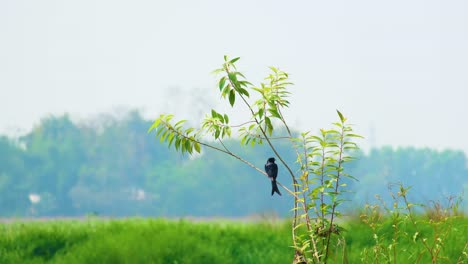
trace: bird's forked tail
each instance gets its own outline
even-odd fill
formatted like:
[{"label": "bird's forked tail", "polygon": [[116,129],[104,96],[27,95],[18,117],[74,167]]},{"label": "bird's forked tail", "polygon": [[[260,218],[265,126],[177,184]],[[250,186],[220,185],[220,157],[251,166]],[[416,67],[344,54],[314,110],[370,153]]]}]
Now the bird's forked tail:
[{"label": "bird's forked tail", "polygon": [[272,182],[272,188],[271,195],[272,195],[276,192],[277,194],[281,196],[281,194],[279,190],[275,179],[273,179]]}]

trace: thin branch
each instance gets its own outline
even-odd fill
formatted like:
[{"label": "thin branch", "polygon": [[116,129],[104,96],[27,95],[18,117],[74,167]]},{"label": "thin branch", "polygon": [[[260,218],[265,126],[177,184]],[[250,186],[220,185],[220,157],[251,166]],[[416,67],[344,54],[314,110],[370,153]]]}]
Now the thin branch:
[{"label": "thin branch", "polygon": [[[262,133],[269,145],[272,150],[286,168],[289,172],[293,181],[294,193],[294,198],[295,208],[297,208],[298,200],[299,199],[297,195],[296,196],[297,190],[297,181],[295,177],[295,175],[289,166],[283,159],[274,146],[271,142],[265,131],[261,126],[260,123],[256,117],[253,109],[251,106],[242,94],[238,93],[241,98],[251,112],[252,116],[253,116],[255,121],[260,129]],[[308,229],[310,229],[310,220],[308,215],[306,212],[306,214]],[[229,82],[230,82],[232,87],[234,88],[236,87],[230,78],[228,78]],[[314,249],[315,253],[314,255],[318,260],[319,258],[318,257],[316,248]],[[304,205],[304,203],[302,203],[304,211],[307,212],[307,208]],[[297,213],[295,209],[295,213],[294,220],[295,222],[297,218]],[[229,70],[226,66],[225,70],[228,75],[229,75]],[[313,243],[313,244],[315,248],[315,243]],[[311,239],[313,240],[312,236]]]},{"label": "thin branch", "polygon": [[[238,93],[241,98],[250,111],[254,120],[268,144],[272,150],[289,172],[291,176],[293,183],[294,193],[290,192],[288,193],[293,194],[294,198],[294,216],[292,232],[294,244],[296,243],[295,227],[297,226],[297,221],[298,217],[296,208],[297,208],[299,197],[298,199],[297,192],[297,186],[295,176],[291,169],[278,152],[267,135],[264,128],[263,129],[261,125],[255,114],[254,110],[242,94]],[[236,87],[230,78],[227,78],[234,89]],[[229,70],[228,66],[225,66],[225,71],[229,77]],[[266,122],[265,125],[266,127]]]},{"label": "thin branch", "polygon": [[[246,132],[249,136],[259,139],[266,140],[266,138],[260,135],[253,134],[248,132]],[[269,137],[270,140],[275,140],[286,139],[290,139],[290,136],[282,136],[280,137]]]},{"label": "thin branch", "polygon": [[227,152],[232,153],[225,145],[221,139],[218,139],[219,142]]},{"label": "thin branch", "polygon": [[[320,262],[320,256],[318,255],[318,251],[316,243],[317,243],[314,238],[312,232],[311,222],[308,210],[307,199],[304,189],[304,186],[302,186],[303,201],[302,204],[303,210],[305,214],[306,220],[306,224],[314,251],[313,255],[316,259],[316,260]],[[289,138],[292,139],[292,134],[290,129],[281,111],[281,107],[277,103],[277,109],[280,116],[280,119],[285,127],[289,135]],[[302,173],[308,173],[307,150],[304,142],[305,162],[305,166],[302,162],[302,160],[299,160],[300,164],[303,169]],[[297,157],[301,157],[298,150],[297,147],[294,147]],[[295,190],[297,193],[297,189],[296,185],[297,181],[293,175],[293,179],[295,186]],[[304,182],[308,188],[308,174]],[[295,205],[297,208],[297,200]]]},{"label": "thin branch", "polygon": [[248,121],[238,125],[233,125],[229,126],[234,128],[237,127],[241,127],[247,124],[251,123],[255,123],[255,121],[251,120],[252,121]]},{"label": "thin branch", "polygon": [[[216,150],[229,155],[237,159],[246,164],[252,168],[256,170],[265,176],[268,177],[267,173],[241,157],[238,155],[228,150],[220,148],[198,140],[194,138],[189,137],[177,130],[168,125],[165,121],[160,122],[165,125],[167,129],[168,129],[181,136],[193,142],[195,142],[206,147]],[[279,185],[289,193],[295,197],[297,197],[298,196],[282,184],[281,183],[277,181],[278,186]]]},{"label": "thin branch", "polygon": [[[256,117],[253,109],[251,106],[242,94],[238,93],[241,98],[243,101],[247,106],[251,113],[254,118],[254,120],[259,127],[262,133],[269,145],[272,150],[289,172],[291,176],[294,180],[295,177],[294,174],[291,169],[288,165],[283,159],[271,142],[269,138],[266,134],[265,130],[261,127],[260,123]],[[236,87],[230,78],[227,78],[234,89]],[[225,67],[225,70],[228,75],[230,74],[229,68]]]}]

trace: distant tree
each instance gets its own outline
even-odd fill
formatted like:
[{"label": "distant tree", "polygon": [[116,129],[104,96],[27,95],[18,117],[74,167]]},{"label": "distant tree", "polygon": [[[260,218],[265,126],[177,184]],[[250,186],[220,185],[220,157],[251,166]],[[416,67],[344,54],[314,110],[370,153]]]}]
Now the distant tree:
[{"label": "distant tree", "polygon": [[27,153],[26,153],[20,148],[16,142],[5,137],[0,137],[0,215],[9,216],[24,215],[29,205],[28,196],[28,184],[26,176],[28,172],[26,166],[25,161]]},{"label": "distant tree", "polygon": [[21,140],[32,159],[29,175],[30,191],[41,195],[43,203],[47,202],[43,198],[48,197],[48,207],[43,207],[43,214],[58,214],[58,212],[69,215],[74,215],[71,199],[69,195],[70,189],[77,183],[79,170],[86,158],[86,147],[82,139],[82,130],[74,124],[67,115],[59,117],[50,117],[43,119],[39,126],[37,126],[29,133],[21,138]]},{"label": "distant tree", "polygon": [[[354,188],[356,191],[353,201],[362,203],[368,201],[373,198],[375,194],[384,194],[388,193],[388,184],[401,183],[405,185],[414,187],[410,193],[411,198],[421,203],[426,203],[430,200],[439,199],[444,199],[453,195],[458,195],[466,189],[468,170],[466,154],[462,151],[452,150],[439,151],[434,149],[424,148],[405,147],[393,148],[389,146],[373,149],[366,155],[361,155],[359,162],[353,163],[350,169],[353,173],[360,176],[359,188]],[[391,197],[383,195],[383,199],[387,202],[391,202]]]}]

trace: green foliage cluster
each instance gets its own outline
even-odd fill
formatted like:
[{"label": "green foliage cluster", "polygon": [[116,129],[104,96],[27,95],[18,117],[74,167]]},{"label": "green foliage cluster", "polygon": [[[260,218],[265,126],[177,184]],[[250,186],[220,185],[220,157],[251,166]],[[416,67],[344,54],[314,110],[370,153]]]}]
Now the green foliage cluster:
[{"label": "green foliage cluster", "polygon": [[356,151],[359,150],[356,143],[351,140],[355,138],[361,137],[353,133],[352,127],[347,124],[347,119],[338,111],[340,121],[333,124],[333,129],[321,129],[318,136],[306,132],[301,134],[302,138],[293,139],[300,145],[296,149],[304,148],[303,152],[298,152],[298,162],[301,166],[301,174],[296,184],[296,193],[300,195],[294,208],[296,215],[299,210],[298,205],[302,205],[302,210],[299,214],[300,218],[306,220],[293,225],[296,229],[306,226],[307,236],[299,236],[295,245],[299,252],[312,251],[314,256],[313,263],[321,261],[323,256],[325,263],[330,252],[330,244],[339,242],[342,228],[337,225],[337,219],[343,215],[337,208],[345,201],[346,184],[343,180],[357,180],[345,170],[345,165],[349,162],[355,160]]},{"label": "green foliage cluster", "polygon": [[[198,223],[183,221],[138,219],[116,220],[101,220],[94,218],[80,220],[37,222],[18,222],[0,225],[0,263],[154,263],[288,263],[294,250],[288,246],[291,238],[290,224],[286,222],[260,222],[244,223],[225,221]],[[393,218],[382,218],[380,227],[377,232],[378,244],[375,239],[373,229],[357,217],[341,224],[349,231],[345,233],[345,244],[348,253],[345,257],[348,263],[393,263],[373,255],[377,246],[393,244]],[[468,240],[468,223],[466,218],[456,218],[448,225],[444,222],[440,228],[450,228],[451,232],[445,239],[441,255],[445,258],[439,263],[464,263],[468,262],[467,248],[463,248]],[[402,235],[397,241],[396,263],[408,263],[416,258],[421,248],[411,239],[405,239]],[[414,234],[418,230],[407,220],[402,220],[399,226],[401,233]],[[332,252],[329,263],[343,263],[343,253],[339,252]],[[420,231],[429,237],[433,235],[432,229],[425,227]],[[426,254],[419,263],[431,263]],[[418,220],[424,220],[419,215]]]},{"label": "green foliage cluster", "polygon": [[[193,149],[200,153],[202,145],[233,157],[263,174],[269,177],[262,169],[245,159],[241,153],[237,153],[228,148],[224,142],[231,137],[231,129],[238,128],[242,146],[250,143],[252,146],[265,142],[274,155],[285,168],[293,186],[292,191],[284,185],[275,180],[280,185],[292,196],[293,200],[292,240],[295,251],[295,262],[308,263],[326,263],[330,252],[332,236],[339,235],[335,221],[341,215],[337,209],[342,203],[343,189],[346,185],[341,182],[343,178],[355,179],[345,169],[345,163],[353,160],[358,148],[352,139],[362,137],[354,133],[341,112],[337,111],[340,121],[333,124],[337,129],[321,130],[323,138],[312,135],[308,136],[310,132],[302,133],[300,138],[293,135],[282,112],[289,104],[288,98],[290,93],[286,88],[291,84],[288,79],[288,74],[274,67],[270,67],[271,72],[259,86],[255,86],[247,80],[243,74],[237,70],[236,63],[240,58],[230,60],[224,55],[224,64],[214,72],[222,76],[218,81],[221,97],[228,97],[230,106],[235,107],[236,97],[241,99],[243,107],[250,111],[250,115],[246,117],[243,124],[233,126],[228,124],[228,116],[220,114],[213,110],[202,123],[200,129],[190,128],[183,130],[182,125],[185,121],[179,121],[173,125],[169,122],[173,115],[161,115],[150,128],[148,132],[156,130],[156,137],[160,137],[160,142],[168,142],[169,148],[175,138],[175,149],[183,153],[193,154]],[[285,161],[283,154],[279,152],[273,141],[273,132],[279,128],[287,131],[284,135],[279,138],[287,140],[296,153],[296,163],[300,165],[300,170],[293,171],[293,164]],[[207,141],[206,135],[212,136],[221,147]],[[297,232],[303,225],[307,231],[307,236],[302,236]],[[317,176],[309,179],[309,173]],[[256,101],[251,93],[256,93]]]},{"label": "green foliage cluster", "polygon": [[[337,249],[336,243],[342,243],[343,239],[341,228],[336,223],[341,214],[338,208],[345,200],[347,180],[356,180],[348,171],[347,163],[355,159],[360,153],[354,139],[362,137],[354,133],[346,118],[338,110],[339,122],[333,123],[335,128],[327,130],[322,129],[317,137],[311,132],[301,133],[300,137],[293,135],[283,115],[282,111],[289,106],[287,86],[291,84],[288,80],[288,74],[273,67],[270,74],[265,78],[266,82],[256,86],[246,80],[245,76],[237,70],[236,63],[240,58],[230,59],[224,55],[224,64],[214,72],[222,76],[218,81],[221,97],[228,98],[231,107],[237,107],[236,98],[241,98],[242,106],[251,113],[244,117],[244,123],[237,125],[228,124],[229,117],[212,109],[199,128],[193,127],[183,129],[184,120],[177,121],[174,126],[171,122],[173,115],[161,114],[147,132],[155,131],[161,142],[166,142],[170,148],[175,138],[175,149],[183,153],[201,152],[201,145],[237,159],[268,177],[262,169],[243,157],[242,153],[235,152],[226,146],[225,141],[231,137],[231,129],[237,129],[241,145],[253,145],[266,143],[275,158],[283,165],[292,184],[292,191],[286,186],[278,182],[293,198],[292,242],[295,253],[293,263],[327,263],[332,250]],[[293,171],[293,163],[286,162],[283,153],[279,152],[272,133],[280,128],[286,131],[279,139],[286,139],[296,153],[296,166],[299,165],[299,169]],[[305,236],[297,231],[302,229],[307,231]],[[210,137],[216,141],[209,141]]]}]

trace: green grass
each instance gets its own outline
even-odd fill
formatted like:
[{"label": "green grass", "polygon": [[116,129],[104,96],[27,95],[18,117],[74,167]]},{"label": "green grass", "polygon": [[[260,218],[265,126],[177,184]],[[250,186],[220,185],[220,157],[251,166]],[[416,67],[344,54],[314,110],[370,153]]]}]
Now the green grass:
[{"label": "green grass", "polygon": [[145,219],[131,219],[107,221],[103,220],[77,221],[59,221],[18,223],[2,225],[0,231],[0,263],[43,263],[48,261],[52,263],[228,263],[287,263],[291,258],[292,251],[289,247],[290,235],[286,224],[272,224],[264,223],[252,224],[230,223],[195,223],[184,221],[150,220]]},{"label": "green grass", "polygon": [[[166,264],[181,263],[291,263],[293,252],[291,246],[290,222],[271,223],[267,222],[243,223],[226,221],[222,222],[207,222],[197,223],[186,221],[178,221],[147,219],[106,220],[90,219],[81,221],[18,222],[0,225],[0,263],[162,263]],[[376,243],[371,229],[355,219],[343,224],[348,231],[345,233],[348,263],[361,263],[365,250],[372,250]],[[459,258],[468,239],[467,218],[459,218],[450,226],[454,230],[444,243],[443,255],[447,257],[446,263],[455,263]],[[422,249],[418,244],[401,236],[398,242],[398,263],[415,263],[409,260]],[[391,243],[393,229],[390,222],[380,227],[381,244]],[[401,223],[401,231],[410,234],[415,232],[409,224]],[[336,263],[342,263],[340,254],[335,254]],[[424,229],[425,235],[431,236],[431,229]]]},{"label": "green grass", "polygon": [[425,239],[426,244],[431,250],[436,251],[438,246],[441,247],[438,257],[437,263],[468,263],[467,255],[463,256],[463,252],[468,253],[468,248],[464,248],[468,245],[468,218],[453,218],[449,219],[445,222],[437,223],[418,217],[416,226],[409,221],[405,221],[395,222],[390,219],[386,219],[376,229],[374,233],[371,228],[358,221],[350,221],[347,225],[348,233],[346,236],[346,241],[348,252],[348,257],[354,261],[350,263],[431,263],[431,257],[422,240]]}]

